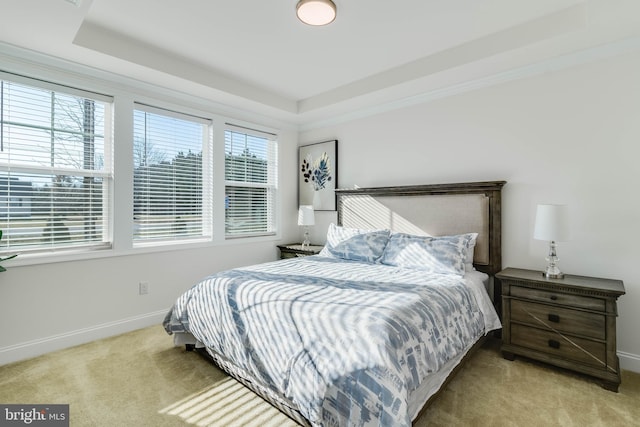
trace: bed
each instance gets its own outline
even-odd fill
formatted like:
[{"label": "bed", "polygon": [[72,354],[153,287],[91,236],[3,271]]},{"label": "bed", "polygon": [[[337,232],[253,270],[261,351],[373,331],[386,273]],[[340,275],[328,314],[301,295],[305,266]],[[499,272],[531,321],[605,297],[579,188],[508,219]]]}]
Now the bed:
[{"label": "bed", "polygon": [[165,318],[164,326],[176,344],[202,347],[220,367],[300,424],[318,426],[409,426],[489,332],[501,328],[495,307],[500,300],[500,286],[492,286],[492,276],[500,270],[500,214],[502,181],[337,190],[338,222],[329,226],[326,246],[319,255],[281,260],[212,274],[180,296]]}]

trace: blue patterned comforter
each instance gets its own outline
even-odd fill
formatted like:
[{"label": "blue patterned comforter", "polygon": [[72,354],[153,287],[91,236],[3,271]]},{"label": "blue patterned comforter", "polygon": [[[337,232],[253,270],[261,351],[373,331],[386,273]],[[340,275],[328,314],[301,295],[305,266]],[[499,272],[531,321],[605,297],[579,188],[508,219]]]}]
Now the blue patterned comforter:
[{"label": "blue patterned comforter", "polygon": [[294,406],[313,426],[409,426],[408,396],[429,376],[495,326],[486,322],[485,308],[477,300],[477,295],[460,276],[430,274],[420,271],[382,265],[311,256],[284,260],[226,271],[210,276],[181,295],[163,323],[167,332],[189,332],[212,352],[223,355],[270,392]]}]

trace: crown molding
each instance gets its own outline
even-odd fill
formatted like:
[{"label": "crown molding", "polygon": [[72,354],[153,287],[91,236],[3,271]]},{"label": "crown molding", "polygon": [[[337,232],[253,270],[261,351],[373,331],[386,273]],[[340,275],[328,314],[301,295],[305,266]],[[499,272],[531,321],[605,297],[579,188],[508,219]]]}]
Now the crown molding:
[{"label": "crown molding", "polygon": [[586,49],[510,70],[428,91],[396,100],[354,110],[348,113],[336,115],[329,118],[313,121],[302,122],[299,127],[299,131],[303,132],[336,125],[378,114],[426,103],[456,95],[536,76],[551,72],[559,71],[629,53],[640,51],[640,37],[637,36]]}]

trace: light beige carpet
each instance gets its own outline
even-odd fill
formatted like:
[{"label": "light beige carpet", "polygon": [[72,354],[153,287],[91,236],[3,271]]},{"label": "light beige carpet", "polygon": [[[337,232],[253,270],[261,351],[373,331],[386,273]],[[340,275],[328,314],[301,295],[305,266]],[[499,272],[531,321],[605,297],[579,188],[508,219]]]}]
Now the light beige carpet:
[{"label": "light beige carpet", "polygon": [[[0,367],[0,403],[70,403],[70,426],[296,426],[291,420],[227,376],[196,353],[173,346],[172,339],[159,325],[24,361]],[[586,377],[518,358],[513,363],[501,358],[498,341],[491,339],[480,349],[421,417],[416,422],[416,426],[627,426],[640,425],[640,374],[624,372],[619,394],[607,391]]]}]

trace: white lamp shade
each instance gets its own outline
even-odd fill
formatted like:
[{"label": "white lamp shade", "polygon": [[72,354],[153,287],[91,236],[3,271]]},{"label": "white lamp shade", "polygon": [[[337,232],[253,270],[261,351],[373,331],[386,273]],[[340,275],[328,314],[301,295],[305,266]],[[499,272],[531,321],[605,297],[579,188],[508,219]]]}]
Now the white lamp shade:
[{"label": "white lamp shade", "polygon": [[538,240],[555,241],[567,241],[569,238],[569,227],[567,205],[541,204],[537,206],[534,234],[533,237]]},{"label": "white lamp shade", "polygon": [[314,210],[312,205],[302,205],[299,207],[298,218],[298,225],[303,226],[309,226],[314,225],[315,221],[314,214]]},{"label": "white lamp shade", "polygon": [[300,0],[296,7],[296,12],[299,19],[306,24],[317,26],[326,25],[332,22],[336,16],[336,5],[330,0]]}]

